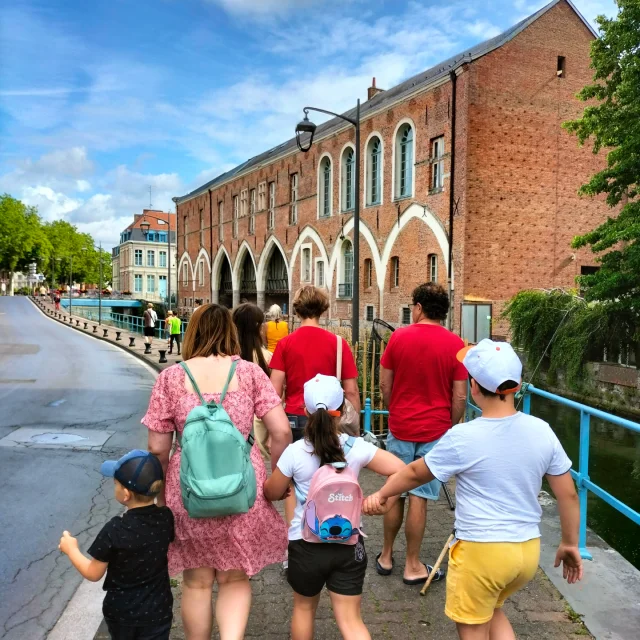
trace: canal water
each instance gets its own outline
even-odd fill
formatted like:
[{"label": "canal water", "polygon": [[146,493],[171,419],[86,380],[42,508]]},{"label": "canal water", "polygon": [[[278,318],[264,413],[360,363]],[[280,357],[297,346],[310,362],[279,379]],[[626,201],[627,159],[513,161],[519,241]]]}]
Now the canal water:
[{"label": "canal water", "polygon": [[[592,481],[636,511],[640,511],[640,435],[591,416],[589,474]],[[590,492],[588,498],[588,525],[610,545],[640,570],[640,527]],[[556,433],[573,463],[573,468],[578,469],[579,435],[579,412],[546,399],[533,395],[531,399],[531,413],[549,423]]]}]

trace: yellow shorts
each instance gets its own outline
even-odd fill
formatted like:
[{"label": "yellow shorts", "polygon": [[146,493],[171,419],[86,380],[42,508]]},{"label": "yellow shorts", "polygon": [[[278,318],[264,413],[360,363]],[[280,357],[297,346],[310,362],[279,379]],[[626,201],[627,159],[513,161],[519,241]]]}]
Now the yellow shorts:
[{"label": "yellow shorts", "polygon": [[502,607],[506,599],[525,585],[534,577],[539,563],[540,547],[540,539],[536,538],[525,542],[517,543],[500,542],[496,543],[486,543],[463,541],[457,541],[450,550],[448,570],[446,582],[446,599],[445,614],[455,622],[466,624],[484,624],[491,620],[495,609]]}]

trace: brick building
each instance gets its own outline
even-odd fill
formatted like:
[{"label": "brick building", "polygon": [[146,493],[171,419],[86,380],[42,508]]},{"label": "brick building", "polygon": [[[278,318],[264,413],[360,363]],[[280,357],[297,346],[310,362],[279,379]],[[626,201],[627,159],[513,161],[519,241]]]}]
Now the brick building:
[{"label": "brick building", "polygon": [[[594,227],[608,215],[604,201],[579,198],[576,191],[586,178],[600,168],[603,161],[561,129],[561,122],[581,114],[583,106],[574,95],[593,78],[588,50],[596,34],[568,0],[556,0],[500,35],[384,91],[372,86],[361,110],[361,171],[360,312],[365,323],[378,316],[393,324],[409,322],[410,291],[419,283],[433,279],[447,287],[449,258],[452,254],[452,327],[470,341],[508,331],[499,317],[506,301],[522,288],[570,286],[585,267],[594,266],[591,252],[571,250],[571,237]],[[179,304],[188,309],[196,297],[232,306],[244,298],[265,306],[274,301],[288,305],[295,290],[307,281],[326,288],[331,298],[330,319],[351,318],[354,157],[354,128],[337,118],[318,126],[311,151],[300,153],[293,139],[252,159],[186,195],[177,199]],[[450,251],[450,219],[453,223],[453,247]]]}]

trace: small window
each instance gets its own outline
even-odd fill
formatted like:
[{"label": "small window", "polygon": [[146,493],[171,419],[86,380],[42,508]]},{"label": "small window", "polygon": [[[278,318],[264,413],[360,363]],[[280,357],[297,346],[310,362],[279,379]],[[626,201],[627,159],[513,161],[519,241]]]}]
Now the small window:
[{"label": "small window", "polygon": [[342,211],[349,211],[353,209],[355,205],[355,153],[353,149],[349,147],[344,152],[342,158],[342,172],[341,176],[342,184]]},{"label": "small window", "polygon": [[293,225],[297,224],[298,220],[298,175],[299,174],[295,173],[290,176],[290,190],[291,194],[290,199],[290,207],[289,224]]},{"label": "small window", "polygon": [[382,145],[379,137],[373,137],[368,144],[367,153],[367,183],[366,192],[368,205],[375,205],[381,203],[381,185],[382,153]]},{"label": "small window", "polygon": [[402,310],[402,317],[401,319],[403,324],[407,325],[411,323],[411,312],[409,307],[403,307]]},{"label": "small window", "polygon": [[331,159],[325,156],[320,164],[319,173],[319,217],[331,217],[332,193],[332,174]]},{"label": "small window", "polygon": [[395,197],[400,198],[411,197],[413,193],[414,143],[413,129],[408,123],[399,129],[396,138],[395,183]]},{"label": "small window", "polygon": [[258,185],[258,210],[263,212],[266,208],[266,184],[267,183],[263,182]]},{"label": "small window", "polygon": [[184,263],[183,264],[183,286],[187,286],[188,284],[188,267],[186,262]]},{"label": "small window", "polygon": [[142,292],[142,275],[136,274],[134,276],[134,290],[137,294]]},{"label": "small window", "polygon": [[275,186],[276,188],[275,182],[269,182],[269,199],[268,222],[268,226],[269,230],[275,229]]},{"label": "small window", "polygon": [[142,266],[143,264],[143,251],[140,249],[136,249],[134,253],[134,266]]},{"label": "small window", "polygon": [[431,254],[428,256],[429,266],[429,281],[435,283],[438,281],[437,260],[437,254]]},{"label": "small window", "polygon": [[366,313],[365,318],[366,316],[366,321],[371,322],[374,320],[374,309],[373,305],[367,305],[365,314]]},{"label": "small window", "polygon": [[240,201],[240,217],[246,217],[248,210],[248,189],[241,190]]},{"label": "small window", "polygon": [[364,280],[365,288],[370,288],[372,285],[372,260],[367,258],[364,262]]},{"label": "small window", "polygon": [[566,77],[566,60],[564,56],[558,56],[557,61],[557,75],[560,79]]},{"label": "small window", "polygon": [[167,252],[165,251],[160,251],[159,254],[159,267],[167,267]]},{"label": "small window", "polygon": [[148,252],[147,250],[147,267],[154,267],[155,265],[155,251],[153,251],[149,250]]},{"label": "small window", "polygon": [[391,288],[395,288],[399,287],[399,257],[395,256],[391,260]]},{"label": "small window", "polygon": [[316,263],[316,287],[325,287],[324,261],[318,260]]},{"label": "small window", "polygon": [[432,140],[431,153],[431,191],[440,191],[443,189],[444,181],[444,138],[442,136]]},{"label": "small window", "polygon": [[147,292],[150,293],[155,293],[155,276],[151,275],[147,275]]},{"label": "small window", "polygon": [[471,344],[476,344],[482,340],[491,336],[492,307],[488,304],[470,304],[462,303],[461,326],[461,338]]},{"label": "small window", "polygon": [[198,274],[199,286],[204,286],[204,261],[200,260],[198,264]]},{"label": "small window", "polygon": [[311,249],[306,247],[302,251],[302,280],[305,282],[311,282]]}]

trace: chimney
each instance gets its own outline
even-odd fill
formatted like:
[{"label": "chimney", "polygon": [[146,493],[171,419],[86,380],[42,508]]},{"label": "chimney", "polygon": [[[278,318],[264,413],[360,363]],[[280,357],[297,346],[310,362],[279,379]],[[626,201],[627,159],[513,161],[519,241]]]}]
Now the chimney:
[{"label": "chimney", "polygon": [[380,93],[384,91],[384,90],[376,87],[376,79],[377,78],[373,77],[372,82],[372,86],[368,88],[368,100],[370,100],[374,97]]}]

